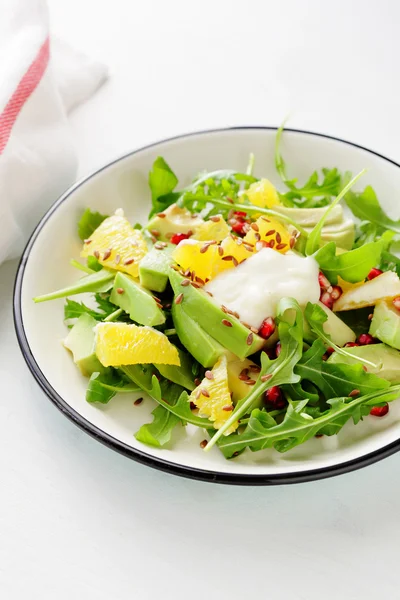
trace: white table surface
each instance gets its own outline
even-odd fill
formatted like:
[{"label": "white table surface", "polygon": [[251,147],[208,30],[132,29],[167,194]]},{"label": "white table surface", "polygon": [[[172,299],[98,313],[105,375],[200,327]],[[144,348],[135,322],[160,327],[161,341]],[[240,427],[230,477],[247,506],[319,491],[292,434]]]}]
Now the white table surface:
[{"label": "white table surface", "polygon": [[[16,262],[0,267],[0,598],[5,599],[161,599],[262,597],[286,600],[400,598],[397,578],[400,525],[400,455],[345,476],[307,484],[268,488],[225,487],[177,478],[136,464],[92,440],[61,415],[38,388],[23,361],[14,335],[11,304]],[[398,116],[400,39],[398,35],[400,8],[394,0],[329,2],[252,0],[209,1],[49,0],[53,29],[56,34],[109,64],[111,79],[88,104],[75,111],[71,120],[83,174],[123,152],[164,137],[191,130],[239,124],[278,124],[291,111],[290,125],[315,130],[350,139],[400,161],[400,122]]]}]

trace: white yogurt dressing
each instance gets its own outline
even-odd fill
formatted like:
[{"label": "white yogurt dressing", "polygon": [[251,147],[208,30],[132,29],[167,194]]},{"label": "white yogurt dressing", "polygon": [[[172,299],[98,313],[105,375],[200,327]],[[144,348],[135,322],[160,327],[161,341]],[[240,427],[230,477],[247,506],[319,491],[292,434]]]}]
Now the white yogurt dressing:
[{"label": "white yogurt dressing", "polygon": [[275,317],[278,301],[284,297],[291,297],[296,299],[302,308],[309,302],[315,303],[319,300],[320,290],[318,279],[319,267],[314,258],[300,256],[292,252],[282,254],[270,248],[265,248],[255,254],[237,267],[221,273],[205,285],[205,289],[213,294],[213,299],[219,306],[223,305],[239,314],[241,320],[257,328],[261,326],[262,321],[268,317]]}]

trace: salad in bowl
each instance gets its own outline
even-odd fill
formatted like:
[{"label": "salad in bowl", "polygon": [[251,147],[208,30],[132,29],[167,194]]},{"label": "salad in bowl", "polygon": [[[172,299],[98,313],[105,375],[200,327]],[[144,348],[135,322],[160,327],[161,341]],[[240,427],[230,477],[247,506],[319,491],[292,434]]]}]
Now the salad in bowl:
[{"label": "salad in bowl", "polygon": [[385,417],[389,410],[389,403],[400,396],[400,262],[395,253],[400,224],[387,216],[370,186],[356,193],[353,186],[362,176],[327,168],[312,174],[304,186],[289,177],[280,151],[281,129],[277,132],[275,163],[283,184],[277,189],[266,176],[255,177],[253,155],[245,171],[225,170],[202,173],[182,189],[170,165],[161,157],[156,159],[148,177],[153,202],[147,223],[131,223],[117,206],[110,216],[86,209],[79,219],[78,233],[82,241],[81,257],[71,257],[71,264],[84,274],[71,286],[34,298],[37,303],[65,297],[64,317],[66,325],[65,348],[87,381],[86,402],[100,405],[110,402],[116,394],[144,393],[156,402],[151,421],[132,433],[140,443],[159,448],[169,446],[174,429],[191,424],[204,432],[201,448],[206,453],[215,445],[230,460],[247,450],[254,452],[272,447],[282,454],[316,436],[336,436],[346,422]]}]

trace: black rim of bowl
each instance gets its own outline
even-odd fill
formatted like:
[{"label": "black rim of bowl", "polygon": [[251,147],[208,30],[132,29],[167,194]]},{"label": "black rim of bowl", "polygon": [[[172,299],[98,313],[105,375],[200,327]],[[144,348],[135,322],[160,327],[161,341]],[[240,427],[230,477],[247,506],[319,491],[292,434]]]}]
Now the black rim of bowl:
[{"label": "black rim of bowl", "polygon": [[[331,466],[294,472],[274,474],[248,474],[224,472],[218,472],[186,466],[153,456],[140,449],[134,448],[113,437],[84,418],[63,399],[50,384],[36,362],[29,345],[24,328],[21,303],[21,294],[25,268],[32,248],[43,227],[54,212],[76,189],[101,172],[120,161],[148,149],[170,141],[196,136],[240,130],[254,130],[277,131],[277,127],[263,126],[239,126],[200,131],[184,134],[161,140],[145,146],[121,156],[82,179],[72,186],[53,204],[42,218],[34,230],[25,248],[18,267],[14,288],[13,308],[15,329],[19,345],[25,360],[32,374],[44,392],[62,413],[83,430],[100,442],[125,456],[150,467],[180,476],[214,483],[244,485],[276,485],[312,481],[346,473],[374,463],[400,450],[400,439],[377,450],[346,462]],[[360,149],[380,158],[398,167],[398,163],[376,152],[357,144],[330,135],[304,130],[286,128],[285,131],[330,139]]]}]

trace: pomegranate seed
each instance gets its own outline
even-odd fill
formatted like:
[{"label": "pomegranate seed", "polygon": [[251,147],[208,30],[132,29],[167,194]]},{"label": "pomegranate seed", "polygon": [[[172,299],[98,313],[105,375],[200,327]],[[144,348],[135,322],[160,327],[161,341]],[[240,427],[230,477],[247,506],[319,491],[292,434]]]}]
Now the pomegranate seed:
[{"label": "pomegranate seed", "polygon": [[247,213],[243,211],[234,211],[234,213],[233,214],[238,217],[241,217],[245,218],[247,217]]},{"label": "pomegranate seed", "polygon": [[322,272],[319,272],[318,279],[320,287],[325,290],[331,285],[329,281],[326,277]]},{"label": "pomegranate seed", "polygon": [[400,296],[395,298],[392,301],[392,302],[394,306],[397,310],[400,310]]},{"label": "pomegranate seed", "polygon": [[275,347],[276,358],[277,357],[280,355],[281,349],[281,343],[278,341]]},{"label": "pomegranate seed", "polygon": [[383,271],[379,269],[375,268],[372,268],[367,277],[368,280],[371,280],[377,277],[383,273]]},{"label": "pomegranate seed", "polygon": [[246,233],[246,227],[247,223],[242,220],[234,220],[233,224],[231,225],[233,230],[236,233],[244,236]]},{"label": "pomegranate seed", "polygon": [[322,292],[320,297],[320,301],[327,307],[330,309],[332,309],[334,301],[331,295],[327,292]]},{"label": "pomegranate seed", "polygon": [[265,392],[265,398],[266,402],[273,405],[274,408],[278,409],[283,408],[286,404],[279,386],[274,386],[270,388]]},{"label": "pomegranate seed", "polygon": [[343,291],[341,287],[336,285],[334,286],[332,286],[331,296],[334,301],[336,301],[342,295]]},{"label": "pomegranate seed", "polygon": [[375,343],[375,340],[372,335],[371,335],[367,333],[363,333],[365,334],[361,334],[358,339],[358,344],[362,346],[371,344]]},{"label": "pomegranate seed", "polygon": [[357,347],[361,344],[359,344],[355,342],[349,342],[345,344],[345,347]]},{"label": "pomegranate seed", "polygon": [[269,339],[274,332],[276,327],[274,319],[271,317],[267,317],[262,323],[258,333],[259,336],[265,339]]},{"label": "pomegranate seed", "polygon": [[187,239],[190,237],[189,234],[181,233],[177,233],[173,235],[170,240],[171,243],[177,245],[183,240]]},{"label": "pomegranate seed", "polygon": [[370,414],[370,415],[378,417],[382,417],[386,415],[389,411],[389,407],[388,403],[386,403],[382,406],[376,406],[371,409]]},{"label": "pomegranate seed", "polygon": [[275,360],[276,358],[276,353],[275,348],[267,348],[263,350],[267,355],[270,360]]}]

